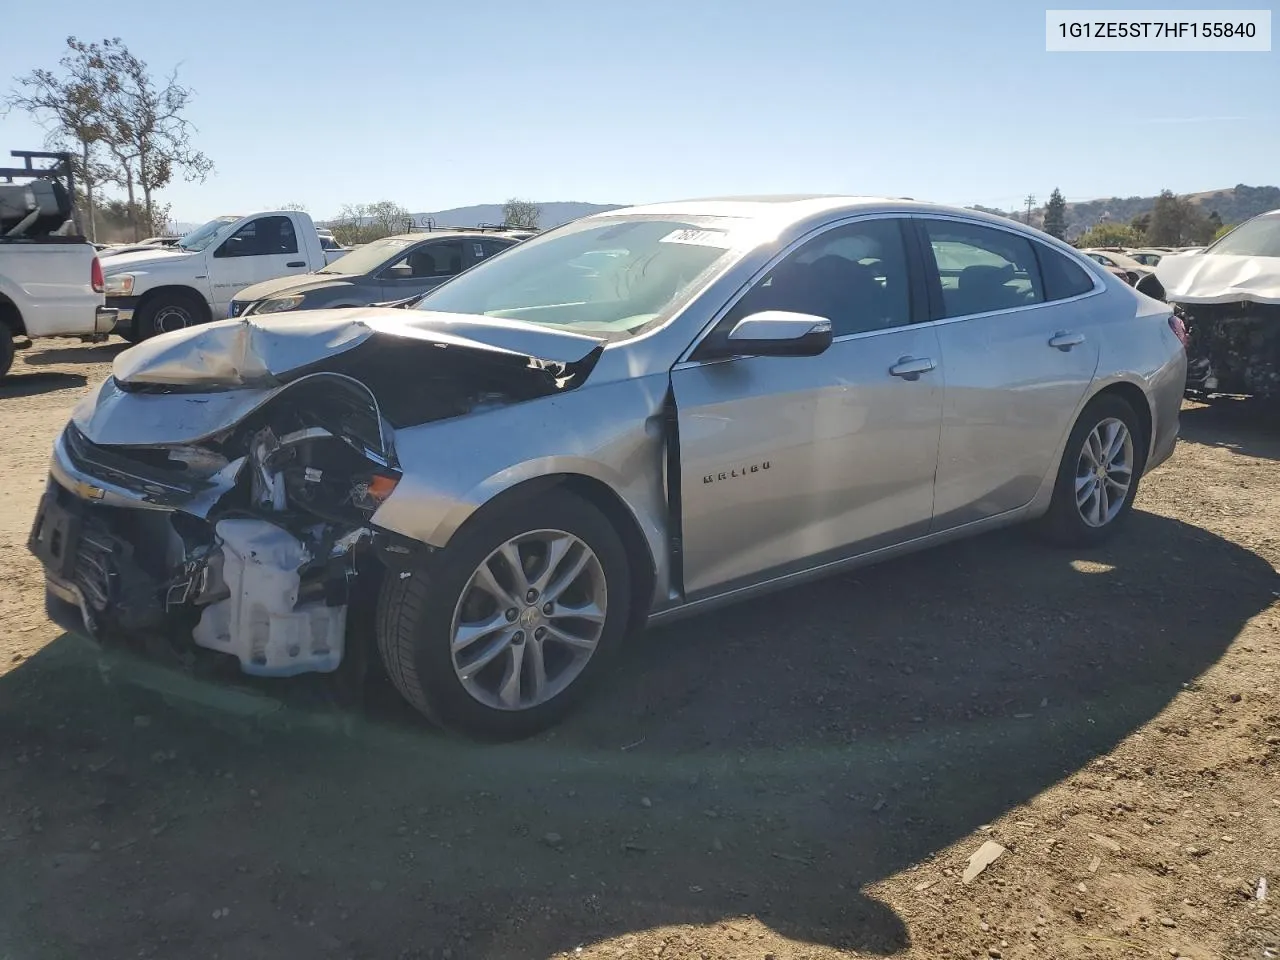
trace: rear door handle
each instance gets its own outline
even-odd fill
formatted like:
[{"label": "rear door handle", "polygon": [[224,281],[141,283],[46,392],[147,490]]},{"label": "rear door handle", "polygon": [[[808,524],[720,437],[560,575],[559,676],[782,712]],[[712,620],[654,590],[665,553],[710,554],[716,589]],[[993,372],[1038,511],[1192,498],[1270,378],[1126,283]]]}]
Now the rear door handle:
[{"label": "rear door handle", "polygon": [[305,267],[306,265],[305,261],[292,261],[286,263],[286,266],[290,268],[301,267]]},{"label": "rear door handle", "polygon": [[935,370],[935,362],[930,358],[920,358],[905,356],[900,358],[897,364],[890,368],[889,373],[894,376],[913,381],[919,379],[920,375]]},{"label": "rear door handle", "polygon": [[1086,338],[1083,334],[1064,331],[1059,331],[1048,341],[1049,345],[1065,352],[1070,350],[1074,347],[1084,343]]}]

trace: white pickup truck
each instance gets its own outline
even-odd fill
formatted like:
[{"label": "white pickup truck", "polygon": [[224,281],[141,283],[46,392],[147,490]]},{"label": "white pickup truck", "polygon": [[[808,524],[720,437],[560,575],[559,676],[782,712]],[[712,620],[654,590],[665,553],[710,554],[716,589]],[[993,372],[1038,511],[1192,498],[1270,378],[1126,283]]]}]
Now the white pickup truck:
[{"label": "white pickup truck", "polygon": [[169,248],[118,254],[104,261],[106,305],[118,311],[117,333],[135,343],[157,334],[225,317],[230,302],[239,290],[267,280],[317,271],[349,251],[324,249],[315,224],[306,213],[295,211],[271,211],[242,216],[225,216],[209,221]]},{"label": "white pickup truck", "polygon": [[[26,159],[26,167],[0,168],[0,378],[6,374],[13,362],[17,338],[73,337],[85,340],[103,340],[115,325],[115,312],[105,307],[103,277],[95,247],[75,229],[70,159],[66,154],[16,151],[11,155]],[[54,166],[38,167],[31,162],[38,159],[55,159]]]}]

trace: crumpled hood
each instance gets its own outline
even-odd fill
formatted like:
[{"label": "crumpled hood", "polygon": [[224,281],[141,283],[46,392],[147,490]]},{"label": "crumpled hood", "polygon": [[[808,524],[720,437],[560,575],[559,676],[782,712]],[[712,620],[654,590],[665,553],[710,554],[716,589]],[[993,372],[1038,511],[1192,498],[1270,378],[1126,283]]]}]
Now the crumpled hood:
[{"label": "crumpled hood", "polygon": [[1156,275],[1164,289],[1167,301],[1191,304],[1209,304],[1245,301],[1268,304],[1280,303],[1280,257],[1245,256],[1222,254],[1182,254],[1163,257],[1156,268]]},{"label": "crumpled hood", "polygon": [[187,390],[215,390],[276,386],[312,370],[326,361],[376,340],[381,346],[417,349],[423,346],[502,355],[514,360],[534,361],[534,365],[577,365],[603,350],[603,340],[539,325],[477,316],[374,308],[308,311],[305,316],[290,314],[256,316],[218,321],[156,336],[116,356],[113,365],[114,380],[125,389],[164,386]]},{"label": "crumpled hood", "polygon": [[110,376],[84,398],[71,416],[78,429],[93,443],[126,446],[196,443],[227,430],[270,401],[308,380],[336,376],[335,385],[356,383],[375,400],[383,420],[394,429],[465,413],[478,404],[516,403],[575,389],[585,382],[605,348],[603,340],[521,322],[409,310],[352,308],[219,321],[153,337],[117,356]]},{"label": "crumpled hood", "polygon": [[322,289],[350,286],[352,278],[342,275],[324,275],[312,273],[290,275],[261,282],[239,290],[233,299],[239,302],[252,302],[276,297],[302,294]]},{"label": "crumpled hood", "polygon": [[130,252],[110,256],[101,260],[104,277],[122,273],[130,273],[172,267],[198,256],[198,254],[179,249],[156,248],[151,250]]}]

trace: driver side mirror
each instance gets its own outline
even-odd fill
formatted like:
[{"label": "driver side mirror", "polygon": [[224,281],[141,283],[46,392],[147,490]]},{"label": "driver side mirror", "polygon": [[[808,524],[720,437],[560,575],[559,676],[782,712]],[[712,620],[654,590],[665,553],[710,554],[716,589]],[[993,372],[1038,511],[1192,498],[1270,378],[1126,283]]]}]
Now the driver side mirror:
[{"label": "driver side mirror", "polygon": [[711,353],[717,357],[748,356],[807,357],[820,355],[830,347],[833,341],[833,332],[830,320],[814,315],[786,311],[768,310],[749,315],[738,321],[730,331],[725,341]]}]

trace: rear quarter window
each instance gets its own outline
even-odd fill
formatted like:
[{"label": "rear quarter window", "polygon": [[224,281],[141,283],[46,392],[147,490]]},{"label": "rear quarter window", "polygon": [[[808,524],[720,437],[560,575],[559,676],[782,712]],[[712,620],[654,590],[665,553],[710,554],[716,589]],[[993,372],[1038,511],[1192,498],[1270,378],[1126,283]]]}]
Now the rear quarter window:
[{"label": "rear quarter window", "polygon": [[1035,246],[1043,283],[1045,300],[1050,301],[1067,299],[1090,292],[1094,287],[1094,279],[1083,267],[1066,256],[1038,242]]}]

